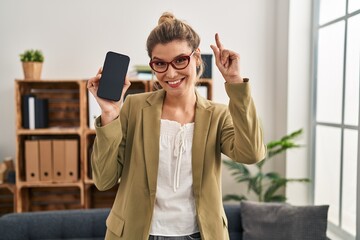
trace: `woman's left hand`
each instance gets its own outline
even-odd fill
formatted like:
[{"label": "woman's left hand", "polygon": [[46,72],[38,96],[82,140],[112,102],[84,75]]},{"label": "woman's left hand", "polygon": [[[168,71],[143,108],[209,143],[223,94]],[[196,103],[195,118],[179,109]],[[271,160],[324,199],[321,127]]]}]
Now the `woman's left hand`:
[{"label": "woman's left hand", "polygon": [[210,46],[212,49],[214,53],[215,57],[215,62],[219,70],[223,76],[226,82],[231,83],[242,83],[243,81],[242,77],[240,75],[240,55],[235,52],[224,48],[221,42],[220,41],[219,35],[216,33],[215,37],[216,45],[217,46],[213,45]]}]

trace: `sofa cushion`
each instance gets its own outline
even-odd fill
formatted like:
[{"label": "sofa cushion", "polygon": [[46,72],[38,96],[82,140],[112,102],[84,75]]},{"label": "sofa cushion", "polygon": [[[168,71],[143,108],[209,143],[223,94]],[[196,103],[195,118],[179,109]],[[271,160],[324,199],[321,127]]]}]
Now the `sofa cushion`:
[{"label": "sofa cushion", "polygon": [[241,213],[244,233],[243,234],[243,240],[260,240],[264,239],[285,240],[319,240],[326,239],[328,205],[314,206],[293,206],[288,204],[276,203],[263,203],[244,201],[241,204]]},{"label": "sofa cushion", "polygon": [[103,239],[106,230],[105,221],[106,218],[109,213],[109,209],[87,209],[85,210],[68,210],[54,211],[38,212],[18,213],[8,214],[1,217],[0,230],[0,240],[5,239],[67,239]]},{"label": "sofa cushion", "polygon": [[242,227],[240,209],[240,205],[236,204],[237,205],[229,205],[227,204],[223,206],[228,220],[228,229],[230,240],[242,240]]}]

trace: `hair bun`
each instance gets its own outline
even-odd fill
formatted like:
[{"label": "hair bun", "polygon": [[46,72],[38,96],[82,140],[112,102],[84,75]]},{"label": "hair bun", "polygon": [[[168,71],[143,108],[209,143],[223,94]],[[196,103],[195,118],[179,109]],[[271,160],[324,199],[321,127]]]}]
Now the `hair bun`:
[{"label": "hair bun", "polygon": [[172,21],[176,19],[174,15],[172,13],[168,12],[164,12],[161,17],[160,17],[158,21],[158,25],[163,24],[161,23]]}]

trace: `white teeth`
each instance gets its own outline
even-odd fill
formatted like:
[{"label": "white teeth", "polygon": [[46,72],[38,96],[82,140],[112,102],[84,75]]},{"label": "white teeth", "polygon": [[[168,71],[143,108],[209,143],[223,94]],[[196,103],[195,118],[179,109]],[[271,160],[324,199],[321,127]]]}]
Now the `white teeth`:
[{"label": "white teeth", "polygon": [[180,83],[181,80],[176,80],[178,81],[168,82],[168,84],[173,85]]}]

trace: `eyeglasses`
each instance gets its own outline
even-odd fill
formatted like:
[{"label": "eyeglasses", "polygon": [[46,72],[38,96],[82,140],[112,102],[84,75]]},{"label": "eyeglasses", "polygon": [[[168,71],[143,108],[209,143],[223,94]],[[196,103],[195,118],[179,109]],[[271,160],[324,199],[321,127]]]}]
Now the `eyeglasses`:
[{"label": "eyeglasses", "polygon": [[191,56],[196,52],[194,51],[189,55],[184,55],[177,57],[170,62],[166,62],[162,60],[154,60],[150,61],[149,65],[155,72],[159,73],[163,73],[167,71],[170,64],[171,64],[172,67],[177,70],[181,70],[184,69],[189,65]]}]

